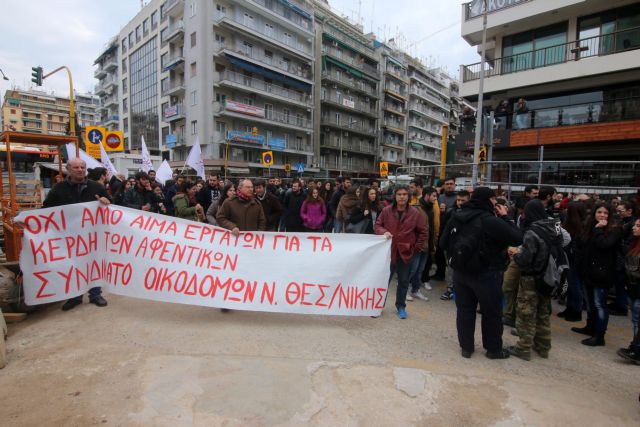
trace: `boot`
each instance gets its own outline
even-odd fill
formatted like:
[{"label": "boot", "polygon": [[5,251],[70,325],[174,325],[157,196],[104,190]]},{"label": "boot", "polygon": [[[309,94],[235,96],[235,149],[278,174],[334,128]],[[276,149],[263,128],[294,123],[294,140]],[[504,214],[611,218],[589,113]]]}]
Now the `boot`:
[{"label": "boot", "polygon": [[577,327],[572,327],[571,329],[572,331],[577,333],[586,335],[591,336],[595,335],[595,331],[593,327],[592,327],[588,325],[586,326],[581,328]]},{"label": "boot", "polygon": [[600,333],[588,338],[581,341],[582,344],[588,346],[605,346],[604,333]]},{"label": "boot", "polygon": [[582,321],[582,313],[583,312],[566,309],[565,312],[564,319],[569,322],[577,322]]}]

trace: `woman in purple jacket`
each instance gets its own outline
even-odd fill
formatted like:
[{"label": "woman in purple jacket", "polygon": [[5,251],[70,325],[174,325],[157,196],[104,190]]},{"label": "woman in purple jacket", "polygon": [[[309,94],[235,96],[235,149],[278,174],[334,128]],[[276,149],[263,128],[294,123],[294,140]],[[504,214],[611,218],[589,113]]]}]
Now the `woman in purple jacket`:
[{"label": "woman in purple jacket", "polygon": [[318,188],[313,188],[309,193],[306,200],[303,203],[300,212],[300,216],[306,231],[313,232],[323,232],[323,226],[327,212],[324,200],[320,197]]}]

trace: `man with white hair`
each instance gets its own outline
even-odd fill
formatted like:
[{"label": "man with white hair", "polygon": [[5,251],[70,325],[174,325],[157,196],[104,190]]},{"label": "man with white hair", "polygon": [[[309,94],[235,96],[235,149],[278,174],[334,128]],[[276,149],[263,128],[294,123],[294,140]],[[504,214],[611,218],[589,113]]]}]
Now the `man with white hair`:
[{"label": "man with white hair", "polygon": [[248,179],[241,179],[238,185],[236,195],[226,200],[218,210],[216,217],[217,222],[220,227],[231,230],[234,235],[238,236],[240,231],[266,231],[266,218],[261,204],[254,199],[254,190],[252,181]]},{"label": "man with white hair", "polygon": [[[87,179],[86,174],[86,162],[80,158],[69,159],[66,165],[68,174],[65,180],[58,183],[51,189],[43,203],[43,208],[47,208],[65,205],[95,201],[97,200],[104,204],[110,204],[110,200],[105,187],[98,182]],[[101,287],[94,287],[89,290],[89,301],[99,307],[103,307],[107,305],[107,301],[102,296]],[[82,303],[83,295],[67,300],[61,308],[65,311],[69,310]]]}]

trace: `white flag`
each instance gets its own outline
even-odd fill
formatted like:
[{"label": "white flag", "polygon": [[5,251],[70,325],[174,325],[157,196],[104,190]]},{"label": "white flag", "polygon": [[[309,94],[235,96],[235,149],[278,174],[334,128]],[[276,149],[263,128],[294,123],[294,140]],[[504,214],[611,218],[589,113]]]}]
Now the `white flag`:
[{"label": "white flag", "polygon": [[100,143],[101,161],[102,164],[107,170],[108,179],[111,179],[111,177],[117,175],[117,172],[118,173],[116,169],[109,158],[103,145],[101,144]]},{"label": "white flag", "polygon": [[186,164],[192,167],[196,171],[196,175],[204,179],[205,177],[205,173],[204,162],[198,138],[197,137],[190,151],[186,161]]},{"label": "white flag", "polygon": [[142,170],[146,173],[153,169],[153,166],[148,150],[143,136],[141,136],[141,140],[142,162]]},{"label": "white flag", "polygon": [[[95,159],[87,154],[86,152],[79,148],[79,158],[85,161],[87,169],[92,169],[98,167],[103,167],[103,165]],[[68,159],[70,160],[76,158],[76,146],[73,142],[66,145]]]},{"label": "white flag", "polygon": [[171,180],[173,177],[173,172],[167,160],[164,160],[161,165],[156,172],[156,181],[157,181],[164,185],[166,181]]}]

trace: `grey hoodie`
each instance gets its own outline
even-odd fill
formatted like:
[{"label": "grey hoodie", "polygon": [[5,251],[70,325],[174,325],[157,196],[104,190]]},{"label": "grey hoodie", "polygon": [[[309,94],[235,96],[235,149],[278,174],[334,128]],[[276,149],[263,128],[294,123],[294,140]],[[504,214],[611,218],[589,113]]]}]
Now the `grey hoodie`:
[{"label": "grey hoodie", "polygon": [[559,244],[564,248],[570,243],[571,238],[568,232],[562,228],[557,220],[552,218],[547,218],[533,222],[529,228],[525,231],[522,244],[518,253],[514,255],[513,259],[520,268],[523,275],[532,275],[540,273],[545,266],[550,253],[550,248],[548,248],[545,242],[536,232],[536,231],[545,233],[554,244]]}]

